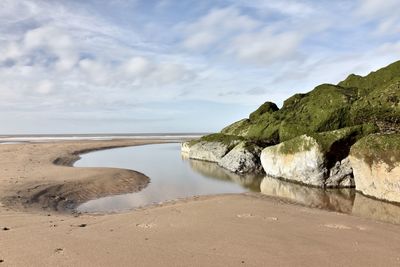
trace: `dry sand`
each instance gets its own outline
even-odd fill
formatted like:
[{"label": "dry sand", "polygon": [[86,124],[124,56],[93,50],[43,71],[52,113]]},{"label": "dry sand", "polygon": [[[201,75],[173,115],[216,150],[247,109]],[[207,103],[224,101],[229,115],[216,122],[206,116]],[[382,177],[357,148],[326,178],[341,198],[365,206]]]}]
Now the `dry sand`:
[{"label": "dry sand", "polygon": [[400,226],[301,206],[279,199],[253,194],[224,195],[192,198],[118,214],[96,215],[80,215],[68,213],[68,209],[97,195],[114,194],[138,190],[147,184],[148,179],[145,175],[128,170],[101,168],[75,168],[54,165],[53,161],[67,165],[77,159],[77,152],[109,147],[143,144],[149,141],[85,141],[36,144],[0,145],[0,197],[2,202],[0,208],[0,267],[5,266],[400,266]]}]

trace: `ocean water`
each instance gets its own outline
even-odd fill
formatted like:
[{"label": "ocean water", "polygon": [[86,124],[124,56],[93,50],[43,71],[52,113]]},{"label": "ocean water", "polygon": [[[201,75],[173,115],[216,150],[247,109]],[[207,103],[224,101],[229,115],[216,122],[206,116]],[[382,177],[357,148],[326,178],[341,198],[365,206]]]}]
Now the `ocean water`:
[{"label": "ocean water", "polygon": [[155,139],[178,140],[196,138],[203,136],[206,133],[139,133],[137,134],[58,134],[46,135],[48,134],[26,135],[0,135],[0,144],[8,144],[29,143],[42,142],[61,141],[94,140],[102,140],[125,139]]}]

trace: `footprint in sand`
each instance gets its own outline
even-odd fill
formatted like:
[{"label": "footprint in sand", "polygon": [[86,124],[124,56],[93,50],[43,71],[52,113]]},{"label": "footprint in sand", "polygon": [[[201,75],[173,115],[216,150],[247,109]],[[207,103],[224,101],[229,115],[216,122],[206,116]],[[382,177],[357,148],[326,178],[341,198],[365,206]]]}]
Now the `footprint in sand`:
[{"label": "footprint in sand", "polygon": [[63,253],[64,250],[62,248],[58,248],[53,251],[57,254],[59,254]]},{"label": "footprint in sand", "polygon": [[143,223],[141,224],[136,224],[136,226],[141,228],[148,229],[152,228],[156,226],[156,224],[152,223],[146,224],[148,223]]},{"label": "footprint in sand", "polygon": [[264,220],[271,221],[278,221],[278,218],[276,217],[264,217]]},{"label": "footprint in sand", "polygon": [[243,214],[238,214],[237,217],[240,218],[253,218],[256,216],[250,213],[245,213]]},{"label": "footprint in sand", "polygon": [[262,218],[263,220],[272,221],[276,221],[279,219],[276,217],[262,217],[249,213],[246,213],[242,214],[238,214],[237,217],[240,218]]},{"label": "footprint in sand", "polygon": [[339,224],[325,224],[324,226],[328,228],[338,229],[343,230],[348,230],[352,228],[345,225]]}]

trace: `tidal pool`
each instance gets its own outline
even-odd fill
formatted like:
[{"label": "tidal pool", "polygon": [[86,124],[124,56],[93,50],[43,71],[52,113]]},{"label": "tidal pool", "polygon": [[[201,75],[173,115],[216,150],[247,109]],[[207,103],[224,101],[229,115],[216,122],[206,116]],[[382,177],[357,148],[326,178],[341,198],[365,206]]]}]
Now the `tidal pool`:
[{"label": "tidal pool", "polygon": [[240,193],[250,191],[260,192],[260,184],[263,177],[254,175],[240,176],[234,174],[219,167],[213,163],[198,161],[184,159],[181,155],[180,150],[180,144],[174,143],[165,144],[147,145],[113,149],[94,152],[82,155],[80,160],[75,163],[74,167],[112,167],[130,169],[143,173],[151,179],[147,187],[139,192],[105,197],[89,201],[78,206],[77,210],[81,212],[115,212],[132,209],[151,204],[193,196],[226,193]]},{"label": "tidal pool", "polygon": [[400,224],[400,205],[380,201],[366,197],[352,189],[325,189],[311,187],[267,177],[254,175],[239,176],[220,167],[214,163],[185,159],[180,152],[180,144],[175,143],[163,144],[147,145],[113,149],[94,152],[82,155],[80,160],[76,162],[75,167],[111,167],[131,169],[141,172],[148,176],[151,180],[147,187],[138,192],[104,197],[88,201],[78,206],[77,211],[82,212],[118,212],[152,204],[182,198],[199,195],[207,195],[227,193],[260,192],[266,195],[288,199],[306,206],[344,213],[393,223]]}]

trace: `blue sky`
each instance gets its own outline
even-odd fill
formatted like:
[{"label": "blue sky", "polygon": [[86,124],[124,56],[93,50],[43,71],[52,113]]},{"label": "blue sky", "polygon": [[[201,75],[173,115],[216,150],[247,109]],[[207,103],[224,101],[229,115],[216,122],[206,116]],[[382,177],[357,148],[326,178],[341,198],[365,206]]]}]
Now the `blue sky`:
[{"label": "blue sky", "polygon": [[243,118],[265,101],[273,101],[280,105],[284,99],[297,92],[307,92],[320,83],[336,83],[351,73],[364,74],[400,59],[400,0],[297,0],[219,0],[186,1],[170,0],[94,1],[62,0],[1,0],[0,8],[0,134],[15,133],[172,132],[205,132],[218,131],[229,123]]}]

